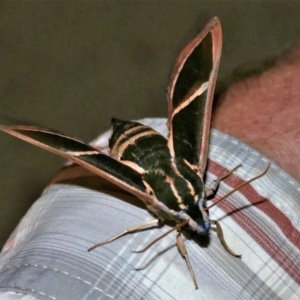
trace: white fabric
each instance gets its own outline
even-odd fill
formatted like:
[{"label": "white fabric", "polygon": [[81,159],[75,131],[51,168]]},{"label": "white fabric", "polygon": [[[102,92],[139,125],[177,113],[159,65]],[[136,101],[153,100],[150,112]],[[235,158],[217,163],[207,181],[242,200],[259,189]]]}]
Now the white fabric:
[{"label": "white fabric", "polygon": [[[146,210],[135,205],[140,202],[78,166],[72,165],[63,169],[23,218],[7,242],[0,256],[0,299],[112,299],[295,299],[300,299],[300,253],[299,248],[300,238],[300,185],[273,162],[267,174],[211,209],[210,217],[220,221],[227,242],[234,251],[242,255],[242,259],[233,258],[225,251],[215,233],[211,231],[209,243],[206,245],[188,237],[185,241],[189,256],[197,278],[199,289],[195,290],[185,262],[177,251],[174,233],[169,235],[142,254],[135,254],[130,251],[139,249],[170,228],[164,227],[128,235],[88,253],[89,247],[118,233],[131,226],[136,225],[152,218]],[[242,162],[243,166],[221,184],[218,195],[223,195],[241,182],[255,176],[264,170],[268,164],[267,158],[239,141],[215,130],[211,132],[210,159],[206,182],[211,187],[213,179]],[[166,134],[166,119],[144,119],[145,123]],[[93,143],[102,148],[107,142],[108,132]]]}]

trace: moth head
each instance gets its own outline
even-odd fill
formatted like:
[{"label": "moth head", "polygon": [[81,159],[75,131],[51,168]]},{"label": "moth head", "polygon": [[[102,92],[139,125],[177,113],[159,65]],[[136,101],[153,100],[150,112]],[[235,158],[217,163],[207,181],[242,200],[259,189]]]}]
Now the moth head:
[{"label": "moth head", "polygon": [[189,223],[189,227],[198,234],[202,235],[206,235],[209,231],[210,227],[209,214],[208,210],[203,210],[206,206],[206,199],[203,194],[199,199],[199,200],[195,202],[188,205],[184,210],[185,213],[191,218]]}]

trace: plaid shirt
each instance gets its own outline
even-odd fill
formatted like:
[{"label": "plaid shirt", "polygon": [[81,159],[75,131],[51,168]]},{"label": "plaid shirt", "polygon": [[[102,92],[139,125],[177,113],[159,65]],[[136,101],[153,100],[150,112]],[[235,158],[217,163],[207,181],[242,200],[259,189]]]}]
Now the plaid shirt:
[{"label": "plaid shirt", "polygon": [[[236,192],[216,206],[210,209],[210,218],[219,220],[222,226],[226,241],[233,251],[242,255],[242,259],[233,258],[224,250],[215,232],[211,231],[209,240],[205,246],[187,235],[185,242],[200,289],[195,290],[185,262],[181,257],[176,246],[175,235],[170,234],[141,255],[130,252],[141,248],[163,232],[169,230],[167,226],[128,235],[88,253],[87,249],[94,244],[110,237],[129,227],[152,219],[141,202],[86,170],[76,165],[70,165],[62,169],[23,218],[4,247],[0,256],[0,299],[27,299],[28,295],[33,299],[182,299],[300,299],[300,187],[299,183],[273,163],[267,174]],[[258,152],[237,140],[216,130],[212,130],[206,186],[211,186],[215,178],[239,164],[244,165],[222,182],[217,194],[217,199],[246,180],[255,176],[264,170],[268,164],[268,159]],[[164,133],[166,120],[162,119],[144,119],[144,123]],[[93,144],[101,148],[106,145],[109,131],[96,140]]]}]

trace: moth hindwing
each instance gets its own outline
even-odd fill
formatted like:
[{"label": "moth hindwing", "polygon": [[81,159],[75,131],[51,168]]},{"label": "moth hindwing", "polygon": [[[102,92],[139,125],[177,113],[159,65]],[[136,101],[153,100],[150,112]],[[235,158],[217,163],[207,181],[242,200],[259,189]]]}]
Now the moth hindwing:
[{"label": "moth hindwing", "polygon": [[[206,207],[207,195],[213,194],[218,184],[212,190],[205,190],[203,179],[206,167],[207,159],[211,111],[214,91],[221,53],[222,39],[221,26],[217,16],[209,21],[205,27],[183,50],[177,60],[173,70],[168,90],[168,118],[169,136],[166,138],[153,129],[140,123],[113,119],[112,124],[112,134],[109,142],[110,156],[76,139],[51,130],[30,126],[0,126],[1,130],[28,142],[69,159],[117,185],[142,200],[157,219],[127,229],[123,232],[90,248],[90,250],[110,242],[126,234],[166,221],[174,227],[166,233],[177,230],[177,245],[180,252],[186,261],[196,289],[197,283],[180,231],[184,229],[200,235],[207,235],[209,231],[211,222],[216,225],[222,244],[229,253],[236,256],[228,247],[223,239],[220,225],[215,221],[209,220],[208,211]],[[150,245],[159,240],[162,236],[153,241]],[[228,172],[224,177],[232,173]]]}]

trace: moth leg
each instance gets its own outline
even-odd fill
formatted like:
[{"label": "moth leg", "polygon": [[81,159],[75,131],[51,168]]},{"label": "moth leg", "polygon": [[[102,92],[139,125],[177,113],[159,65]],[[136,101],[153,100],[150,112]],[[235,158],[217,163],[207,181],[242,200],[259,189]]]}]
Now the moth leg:
[{"label": "moth leg", "polygon": [[206,197],[210,197],[214,195],[215,194],[217,189],[219,186],[221,181],[223,180],[231,174],[237,169],[243,165],[240,164],[238,165],[221,176],[216,179],[214,184],[213,187],[210,188],[205,190],[206,196]]},{"label": "moth leg", "polygon": [[148,227],[155,226],[156,226],[159,224],[159,220],[157,219],[153,219],[155,220],[151,220],[132,227],[128,228],[122,232],[112,237],[89,248],[88,251],[90,251],[96,248],[111,242],[121,237],[130,233],[137,232],[142,230]]},{"label": "moth leg", "polygon": [[177,246],[179,251],[185,260],[187,264],[189,271],[192,277],[192,279],[196,289],[198,289],[198,287],[196,279],[194,272],[192,268],[192,266],[189,260],[188,253],[181,235],[179,231],[177,233],[176,240]]},{"label": "moth leg", "polygon": [[134,253],[140,253],[144,252],[150,248],[153,245],[167,235],[172,232],[176,230],[179,230],[181,227],[186,225],[189,221],[188,219],[183,222],[179,224],[178,224],[174,227],[164,233],[157,238],[155,239],[147,245],[147,246],[140,250],[132,251]]},{"label": "moth leg", "polygon": [[224,238],[223,230],[222,230],[221,226],[218,221],[214,220],[210,220],[211,223],[217,226],[216,227],[217,234],[225,250],[231,255],[238,258],[240,258],[243,256],[235,254],[229,247],[226,242]]}]

